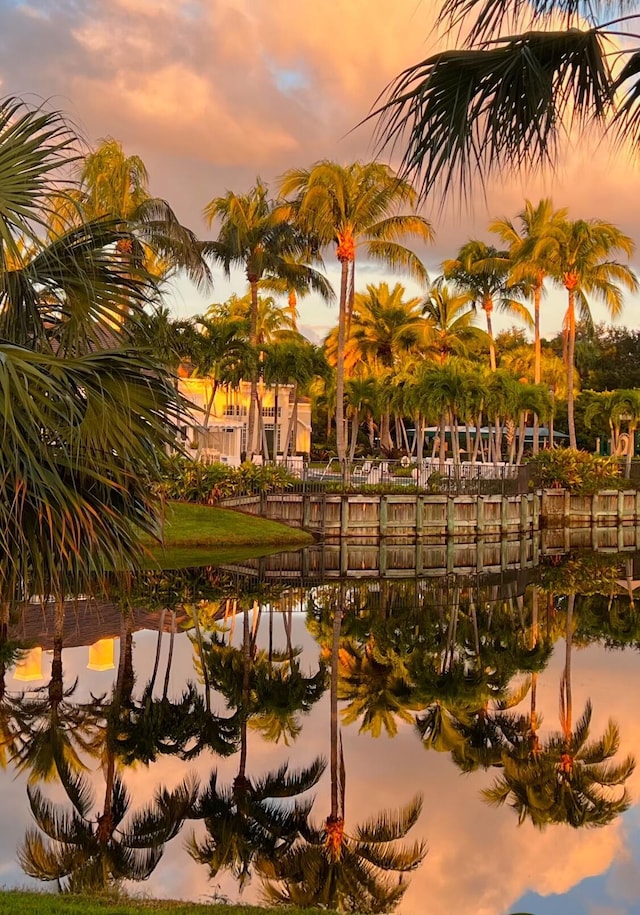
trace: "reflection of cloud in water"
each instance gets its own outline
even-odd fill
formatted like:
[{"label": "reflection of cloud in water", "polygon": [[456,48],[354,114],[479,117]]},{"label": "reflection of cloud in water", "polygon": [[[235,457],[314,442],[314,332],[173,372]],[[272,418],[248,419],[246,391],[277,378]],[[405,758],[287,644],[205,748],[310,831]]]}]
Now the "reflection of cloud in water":
[{"label": "reflection of cloud in water", "polygon": [[[562,825],[539,833],[528,822],[518,828],[516,814],[507,807],[492,809],[480,800],[480,790],[492,782],[492,772],[461,775],[447,754],[425,751],[410,726],[401,725],[395,740],[358,735],[357,725],[342,729],[347,773],[346,828],[380,810],[407,802],[418,790],[424,793],[424,808],[418,825],[408,838],[426,837],[430,851],[422,867],[411,876],[401,912],[414,915],[424,912],[426,898],[430,915],[444,915],[455,911],[486,915],[501,915],[530,890],[543,896],[567,893],[588,877],[608,874],[606,880],[611,912],[629,913],[628,904],[640,898],[640,875],[633,848],[640,844],[640,816],[637,808],[606,829],[576,831]],[[580,715],[589,696],[593,703],[592,736],[602,734],[610,715],[619,722],[622,742],[618,759],[640,746],[640,722],[627,696],[637,696],[640,686],[637,654],[631,651],[610,653],[598,646],[574,650],[573,671],[574,716]],[[217,892],[234,898],[236,885],[225,873],[210,883],[206,868],[193,862],[183,849],[184,838],[191,825],[167,846],[164,856],[148,883],[131,886],[133,891],[156,896],[208,900]],[[290,748],[264,743],[254,731],[249,733],[248,772],[259,775],[289,759],[292,766],[308,764],[317,755],[329,755],[328,692],[307,716],[303,716],[303,736]],[[124,777],[136,810],[150,800],[157,784],[173,787],[190,771],[204,780],[215,766],[223,782],[230,783],[236,773],[238,756],[212,762],[203,755],[188,765],[166,756],[147,769],[139,764]],[[15,783],[8,771],[0,780],[0,797],[4,822],[14,824],[15,833],[0,835],[1,881],[5,886],[30,884],[15,862],[15,848],[30,820],[22,777]],[[564,656],[564,644],[561,640],[547,669],[539,676],[538,707],[544,719],[541,733],[558,728],[558,691]],[[76,648],[64,652],[65,682],[70,683],[79,675],[78,699],[108,691],[115,672],[86,672],[87,648]],[[134,662],[137,696],[152,672],[156,634],[141,631],[135,635]],[[176,641],[171,683],[175,693],[192,674],[192,649],[187,637],[178,635]],[[305,670],[315,670],[317,655],[300,615],[295,615],[293,641],[314,652],[302,660]],[[330,808],[328,771],[317,786],[314,819],[320,823]],[[255,879],[242,897],[249,903],[257,900],[259,886]],[[639,795],[640,773],[636,772],[627,783],[634,798]],[[45,793],[57,801],[63,797],[58,786],[46,785]],[[162,679],[168,644],[165,634],[158,685]],[[284,639],[276,619],[276,644]],[[604,915],[605,908],[593,908],[588,915]],[[8,687],[13,690],[17,684],[9,676]]]}]

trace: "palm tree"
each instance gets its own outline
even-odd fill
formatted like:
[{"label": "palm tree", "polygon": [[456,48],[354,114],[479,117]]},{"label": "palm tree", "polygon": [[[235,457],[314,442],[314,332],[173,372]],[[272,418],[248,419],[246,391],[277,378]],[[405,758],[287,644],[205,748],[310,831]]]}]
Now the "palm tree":
[{"label": "palm tree", "polygon": [[[593,125],[601,133],[611,129],[621,145],[638,140],[640,120],[637,40],[619,41],[635,22],[634,3],[622,10],[619,18],[611,18],[609,4],[566,3],[561,0],[529,5],[513,0],[504,3],[491,0],[441,0],[437,26],[466,37],[462,49],[441,50],[403,71],[387,88],[369,117],[378,119],[378,147],[394,149],[402,144],[401,174],[420,183],[422,199],[427,199],[437,185],[442,185],[443,199],[454,185],[470,200],[475,176],[484,184],[491,176],[534,171],[557,161],[561,139],[573,129],[586,133]],[[611,56],[610,43],[619,50]]]},{"label": "palm tree", "polygon": [[293,207],[300,224],[315,235],[321,248],[335,245],[336,256],[341,266],[337,352],[336,396],[336,433],[338,457],[346,480],[347,476],[347,452],[344,419],[344,354],[355,291],[355,264],[358,247],[363,248],[365,256],[394,268],[406,270],[421,281],[426,281],[426,270],[418,257],[396,240],[408,235],[424,242],[432,241],[433,232],[428,220],[414,213],[407,215],[398,212],[404,205],[414,209],[417,195],[409,183],[400,179],[390,168],[379,163],[353,163],[346,167],[324,159],[309,169],[295,169],[286,173],[281,182],[281,192],[287,197],[293,197]]},{"label": "palm tree", "polygon": [[379,400],[379,379],[371,376],[351,378],[345,385],[345,395],[346,415],[351,421],[351,437],[349,449],[349,463],[353,462],[357,445],[361,419],[366,416],[371,432],[370,437],[370,443],[373,448],[373,421],[378,412]]},{"label": "palm tree", "polygon": [[492,372],[497,369],[492,320],[492,315],[495,304],[502,311],[508,312],[530,323],[531,319],[527,308],[512,295],[522,294],[519,289],[509,284],[512,262],[508,252],[499,250],[479,240],[470,240],[461,247],[456,258],[445,261],[442,266],[444,277],[453,281],[459,289],[468,294],[475,309],[480,307],[485,313],[490,344],[490,362]]},{"label": "palm tree", "polygon": [[[509,252],[512,263],[511,275],[516,282],[530,283],[534,306],[534,384],[541,384],[541,355],[540,308],[545,280],[551,271],[544,255],[544,247],[541,243],[557,225],[567,218],[566,208],[554,211],[552,201],[548,198],[540,201],[536,207],[527,199],[524,208],[517,216],[518,224],[506,218],[493,221],[489,228],[491,232],[498,234],[503,242],[509,246]],[[533,453],[537,455],[539,448],[539,419],[537,413],[534,417],[533,438]],[[539,252],[537,258],[532,254],[535,249]]]},{"label": "palm tree", "polygon": [[[230,277],[231,267],[237,267],[245,271],[251,298],[249,343],[256,348],[258,343],[259,282],[266,279],[282,279],[295,286],[306,285],[329,301],[334,293],[325,277],[307,264],[298,263],[296,258],[310,251],[310,238],[301,231],[292,220],[290,208],[270,199],[267,187],[258,179],[254,187],[241,196],[230,191],[224,196],[212,199],[205,207],[204,214],[210,228],[217,219],[219,226],[217,238],[204,244],[204,253],[221,265],[226,276]],[[251,455],[256,449],[257,414],[257,378],[254,372],[251,378],[252,389],[247,434],[247,452]],[[319,256],[314,256],[314,261],[320,261]]]},{"label": "palm tree", "polygon": [[483,331],[474,326],[476,312],[473,306],[473,295],[468,291],[452,291],[441,278],[433,283],[423,304],[422,313],[427,322],[426,335],[426,351],[433,355],[440,364],[444,364],[451,355],[464,357],[468,355],[468,345],[490,342]]},{"label": "palm tree", "polygon": [[[368,285],[366,294],[355,293],[348,336],[346,345],[358,359],[358,363],[377,376],[383,389],[386,382],[395,377],[412,353],[418,353],[424,340],[425,322],[420,313],[420,297],[404,300],[405,290],[398,282],[391,291],[385,282],[376,286]],[[393,447],[390,425],[390,404],[381,400],[380,447],[388,453]]]},{"label": "palm tree", "polygon": [[167,201],[151,196],[148,189],[149,177],[145,164],[138,155],[126,156],[120,142],[113,138],[106,138],[83,158],[77,166],[79,188],[77,217],[85,221],[106,218],[119,220],[130,233],[129,238],[120,240],[119,251],[133,260],[141,259],[148,271],[154,275],[166,279],[176,270],[185,270],[190,279],[203,290],[209,288],[211,281],[209,270],[203,258],[200,243],[192,231],[181,225]]},{"label": "palm tree", "polygon": [[[107,220],[82,225],[59,236],[47,236],[52,207],[49,198],[55,170],[68,168],[75,155],[75,139],[59,113],[30,109],[11,99],[0,102],[0,172],[2,176],[0,215],[0,265],[1,407],[5,423],[2,443],[3,487],[1,531],[3,594],[8,601],[23,599],[28,592],[64,599],[67,594],[89,590],[89,578],[103,568],[131,567],[141,555],[140,533],[158,534],[157,498],[151,483],[158,478],[157,454],[173,443],[175,432],[165,418],[176,413],[176,398],[170,380],[154,360],[134,350],[113,331],[125,309],[138,311],[155,297],[156,289],[149,275],[124,265],[115,248],[127,234]],[[107,334],[112,348],[104,348]]]},{"label": "palm tree", "polygon": [[574,412],[575,395],[574,386],[576,324],[576,304],[582,317],[590,320],[589,298],[594,297],[603,302],[614,319],[619,314],[623,304],[621,286],[633,292],[638,289],[638,281],[629,267],[612,259],[619,253],[631,256],[634,246],[632,240],[614,225],[600,220],[593,219],[563,222],[547,234],[533,249],[533,257],[541,256],[548,262],[550,274],[555,282],[567,289],[568,305],[564,321],[565,332],[567,337],[567,394],[570,447],[577,448]]},{"label": "palm tree", "polygon": [[630,477],[632,459],[635,453],[635,445],[636,431],[640,422],[640,391],[633,389],[631,390],[618,390],[612,393],[610,411],[612,422],[619,427],[623,422],[627,424],[627,431],[628,441],[625,453],[625,477]]}]

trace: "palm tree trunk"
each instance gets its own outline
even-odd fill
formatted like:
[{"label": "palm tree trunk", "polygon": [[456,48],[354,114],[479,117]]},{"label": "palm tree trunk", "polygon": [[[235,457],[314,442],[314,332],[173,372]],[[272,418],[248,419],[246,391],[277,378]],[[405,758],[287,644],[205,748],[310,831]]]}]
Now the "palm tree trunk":
[{"label": "palm tree trunk", "polygon": [[211,697],[210,695],[211,689],[208,670],[206,663],[203,644],[202,633],[198,616],[197,606],[193,603],[191,612],[196,636],[196,641],[202,672],[205,695],[205,707],[208,714],[211,712]]},{"label": "palm tree trunk", "polygon": [[573,614],[575,603],[575,593],[568,594],[567,606],[565,646],[565,665],[561,683],[561,723],[567,749],[570,741],[572,726],[572,687],[571,683],[572,675],[571,665],[572,655]]},{"label": "palm tree trunk", "polygon": [[403,417],[399,417],[399,425],[401,436],[403,446],[407,453],[410,451],[407,432]]},{"label": "palm tree trunk", "polygon": [[[530,748],[530,752],[534,754],[538,752],[538,742],[537,731],[538,727],[537,712],[537,682],[538,676],[537,672],[533,672],[531,677],[530,710],[530,733],[529,738]],[[538,588],[534,585],[532,593],[532,649],[537,648],[538,638]]]},{"label": "palm tree trunk", "polygon": [[51,677],[48,689],[49,700],[53,706],[62,702],[64,689],[63,686],[63,674],[62,657],[65,610],[64,602],[60,601],[56,609],[54,629],[53,650],[51,673]]},{"label": "palm tree trunk", "polygon": [[571,448],[577,449],[577,442],[575,426],[574,409],[574,370],[575,348],[575,336],[576,332],[575,321],[575,289],[571,287],[568,291],[567,330],[567,402],[569,439]]},{"label": "palm tree trunk", "polygon": [[625,478],[630,480],[632,459],[635,449],[635,425],[630,422],[628,432],[629,438],[629,442],[627,450],[625,466]]},{"label": "palm tree trunk", "polygon": [[341,467],[343,478],[346,482],[347,476],[345,435],[344,416],[344,361],[346,338],[347,306],[349,271],[349,262],[345,257],[341,262],[341,278],[337,352],[336,381],[336,438],[337,454]]},{"label": "palm tree trunk", "polygon": [[[534,384],[540,384],[541,380],[541,348],[540,325],[540,309],[542,285],[537,283],[534,289]],[[533,454],[537,455],[539,451],[539,416],[535,412],[533,423]]]},{"label": "palm tree trunk", "polygon": [[[523,456],[525,441],[524,443],[526,424],[526,413],[522,410],[520,416],[518,451],[517,450],[516,464],[520,466]],[[536,420],[538,419],[537,414],[534,414]],[[535,424],[534,429],[535,431]]]},{"label": "palm tree trunk", "polygon": [[359,414],[356,408],[354,410],[351,425],[351,439],[349,451],[349,465],[353,464],[357,442],[359,427]]},{"label": "palm tree trunk", "polygon": [[389,454],[393,447],[393,443],[391,438],[390,423],[390,409],[385,409],[381,416],[380,443],[381,450]]},{"label": "palm tree trunk", "polygon": [[446,411],[443,410],[440,418],[440,431],[439,454],[439,471],[442,475],[444,471],[445,459],[445,452],[446,442],[445,438],[446,434]]},{"label": "palm tree trunk", "polygon": [[497,366],[496,355],[494,339],[492,327],[492,319],[491,315],[493,306],[493,302],[484,302],[482,306],[486,314],[487,330],[489,338],[490,360],[490,367],[492,372],[496,372]]},{"label": "palm tree trunk", "polygon": [[210,419],[218,386],[218,382],[215,378],[213,381],[211,394],[208,400],[203,425],[207,427]]},{"label": "palm tree trunk", "polygon": [[424,437],[423,418],[422,414],[418,414],[415,421],[416,431],[416,455],[418,470],[422,469],[424,445]]},{"label": "palm tree trunk", "polygon": [[[277,380],[274,387],[274,427],[273,450],[273,458],[276,464],[279,451],[278,446],[278,439],[279,423],[278,419],[279,399],[279,385]],[[282,442],[280,442],[280,452],[282,452]]]},{"label": "palm tree trunk", "polygon": [[[250,399],[247,424],[247,458],[250,460],[256,450],[256,428],[258,416],[257,368],[252,374],[250,390]],[[257,347],[258,341],[257,325],[258,319],[258,286],[257,279],[250,279],[251,310],[250,315],[250,342],[253,347]]]}]

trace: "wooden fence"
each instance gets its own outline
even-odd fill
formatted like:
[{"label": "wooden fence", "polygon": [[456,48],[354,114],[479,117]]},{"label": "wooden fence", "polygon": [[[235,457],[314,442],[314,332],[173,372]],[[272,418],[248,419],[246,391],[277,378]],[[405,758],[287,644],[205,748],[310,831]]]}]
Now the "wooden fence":
[{"label": "wooden fence", "polygon": [[539,497],[535,494],[506,496],[502,495],[456,496],[422,494],[382,494],[280,493],[245,496],[225,500],[224,507],[233,507],[296,527],[301,527],[327,538],[353,536],[361,537],[411,539],[467,534],[473,536],[521,534],[537,530],[539,526]]},{"label": "wooden fence", "polygon": [[515,495],[379,494],[328,493],[324,492],[291,493],[285,492],[241,496],[225,500],[224,505],[279,521],[293,527],[302,527],[325,538],[354,537],[412,539],[466,535],[477,537],[528,533],[543,528],[592,526],[601,527],[625,524],[640,525],[640,491],[603,491],[590,495],[575,495],[559,488],[540,492]]}]

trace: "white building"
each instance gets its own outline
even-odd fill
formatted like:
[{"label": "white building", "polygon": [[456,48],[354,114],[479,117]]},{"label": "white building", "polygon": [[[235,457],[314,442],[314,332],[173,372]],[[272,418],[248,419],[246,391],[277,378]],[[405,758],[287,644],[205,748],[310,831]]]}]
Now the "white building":
[{"label": "white building", "polygon": [[[247,448],[247,430],[250,382],[241,382],[237,388],[218,386],[212,399],[214,383],[212,378],[179,377],[179,391],[193,406],[190,415],[193,422],[182,431],[188,448],[199,458],[205,461],[219,461],[238,467]],[[276,455],[281,461],[285,444],[289,439],[288,454],[290,460],[311,450],[311,407],[309,398],[299,398],[294,403],[295,391],[294,385],[278,385],[276,406],[276,389],[260,383],[258,391],[262,410],[261,437],[263,454],[271,461]]]}]

